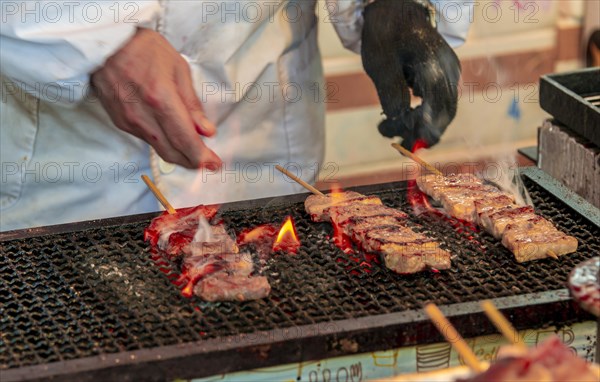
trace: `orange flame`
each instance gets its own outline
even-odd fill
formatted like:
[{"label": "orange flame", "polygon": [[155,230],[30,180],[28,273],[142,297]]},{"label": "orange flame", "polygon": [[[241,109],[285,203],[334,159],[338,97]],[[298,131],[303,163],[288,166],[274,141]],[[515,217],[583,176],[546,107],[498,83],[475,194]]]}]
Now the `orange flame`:
[{"label": "orange flame", "polygon": [[255,243],[267,240],[271,242],[277,234],[276,228],[269,224],[265,225],[262,225],[246,231],[242,232],[237,238],[237,242],[239,245],[243,245],[251,243]]},{"label": "orange flame", "polygon": [[273,251],[284,251],[296,254],[301,244],[297,236],[296,230],[291,216],[288,216],[285,221],[280,230],[276,240],[273,245]]},{"label": "orange flame", "polygon": [[340,183],[333,183],[333,184],[330,191],[330,195],[334,200],[338,199],[342,197],[341,195],[343,192],[343,190],[339,184]]},{"label": "orange flame", "polygon": [[189,298],[193,296],[193,289],[195,285],[194,282],[194,280],[189,280],[186,285],[182,290],[182,295],[187,298]]},{"label": "orange flame", "polygon": [[[430,204],[427,197],[418,187],[415,179],[409,179],[408,182],[408,186],[407,199],[411,206],[415,215],[419,215],[426,212],[436,211]],[[414,153],[420,149],[428,147],[427,143],[423,140],[417,140],[414,145],[411,151]]]},{"label": "orange flame", "polygon": [[[344,253],[348,254],[353,252],[351,241],[344,233],[342,227],[334,221],[332,221],[332,225],[334,230],[333,241],[336,246],[341,249]],[[339,202],[343,199],[343,190],[338,183],[334,183],[331,188],[330,195],[332,199],[331,201],[331,205],[334,205]]]}]

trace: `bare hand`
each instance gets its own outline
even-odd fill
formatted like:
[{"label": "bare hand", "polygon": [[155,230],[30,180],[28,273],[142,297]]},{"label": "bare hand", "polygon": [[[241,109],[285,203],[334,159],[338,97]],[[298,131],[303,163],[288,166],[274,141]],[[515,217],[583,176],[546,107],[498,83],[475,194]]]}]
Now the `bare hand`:
[{"label": "bare hand", "polygon": [[158,33],[145,29],[139,29],[135,36],[121,49],[106,61],[105,65],[92,75],[92,83],[96,89],[100,100],[115,125],[120,129],[148,142],[165,161],[193,169],[204,167],[215,169],[221,165],[221,159],[203,143],[201,136],[213,136],[216,132],[215,126],[207,120],[192,85],[192,81],[188,65],[176,50]]}]

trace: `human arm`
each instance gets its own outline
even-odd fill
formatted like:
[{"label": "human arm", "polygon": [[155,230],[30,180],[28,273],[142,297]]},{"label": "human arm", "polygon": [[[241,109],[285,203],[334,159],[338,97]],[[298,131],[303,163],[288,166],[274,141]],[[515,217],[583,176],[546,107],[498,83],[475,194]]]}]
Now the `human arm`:
[{"label": "human arm", "polygon": [[[101,102],[117,127],[150,143],[165,160],[190,168],[220,166],[220,159],[204,145],[199,135],[213,135],[216,128],[205,119],[191,84],[189,66],[162,36],[146,27],[152,27],[160,11],[158,0],[101,2],[91,1],[69,1],[47,2],[39,1],[1,2],[3,22],[0,27],[1,73],[29,93],[48,102],[69,107],[82,102]],[[89,93],[93,81],[95,93]]]},{"label": "human arm", "polygon": [[[460,75],[460,63],[449,44],[456,46],[464,41],[472,14],[472,2],[434,1],[436,8],[437,29],[433,27],[426,0],[383,0],[361,1],[330,0],[332,10],[336,10],[334,25],[345,46],[350,49],[361,53],[364,67],[376,86],[386,119],[380,123],[379,129],[382,134],[389,137],[400,136],[404,138],[403,145],[410,150],[418,139],[424,140],[429,146],[435,144],[455,115],[457,103],[457,88]],[[410,91],[423,99],[422,105],[414,109],[410,109]]]}]

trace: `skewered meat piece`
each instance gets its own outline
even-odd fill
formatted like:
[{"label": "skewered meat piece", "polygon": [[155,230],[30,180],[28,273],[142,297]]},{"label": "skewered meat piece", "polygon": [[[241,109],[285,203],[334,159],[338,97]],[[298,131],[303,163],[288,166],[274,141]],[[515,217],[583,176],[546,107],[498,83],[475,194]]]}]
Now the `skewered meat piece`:
[{"label": "skewered meat piece", "polygon": [[485,371],[471,378],[459,380],[459,382],[517,382],[521,381],[542,382],[597,382],[600,378],[600,369],[575,355],[567,346],[562,343],[558,337],[553,336],[534,348],[528,349],[524,351],[511,348],[506,357],[506,347],[501,348],[498,354],[498,360]]},{"label": "skewered meat piece", "polygon": [[502,234],[502,238],[505,238],[510,241],[515,236],[524,233],[533,233],[547,234],[560,233],[551,222],[541,216],[533,214],[531,217],[528,213],[517,217],[504,227]]},{"label": "skewered meat piece", "polygon": [[500,195],[495,197],[480,199],[474,201],[475,213],[473,217],[475,222],[481,226],[481,216],[484,214],[492,214],[504,208],[509,207],[516,207],[513,197],[505,195]]},{"label": "skewered meat piece", "polygon": [[440,192],[438,197],[441,202],[444,209],[451,215],[462,220],[471,222],[475,221],[476,210],[475,201],[498,196],[511,197],[510,195],[503,193],[498,189],[491,186],[478,185],[470,188],[452,187],[441,187],[436,190]]},{"label": "skewered meat piece", "polygon": [[175,214],[164,213],[158,217],[152,220],[151,224],[144,230],[144,240],[150,242],[152,246],[157,246],[166,253],[172,255],[178,254],[182,248],[191,242],[198,229],[199,222],[201,218],[210,221],[216,215],[218,208],[214,206],[201,206],[186,208],[177,210]]},{"label": "skewered meat piece", "polygon": [[[406,226],[407,215],[400,211],[383,205],[379,198],[366,196],[351,191],[329,196],[312,195],[308,197],[305,203],[305,208],[313,220],[318,221],[329,219],[335,227],[340,227],[346,235],[366,251],[380,254],[388,268],[398,273],[415,273],[429,268],[446,269],[450,268],[450,254],[440,248],[436,241],[413,231]],[[344,196],[338,199],[339,194]]]},{"label": "skewered meat piece", "polygon": [[546,258],[552,253],[559,256],[575,252],[577,251],[578,243],[577,239],[552,228],[552,230],[529,230],[525,229],[513,230],[506,234],[502,239],[502,244],[512,252],[518,262],[524,262],[539,259]]},{"label": "skewered meat piece", "polygon": [[400,274],[412,274],[430,269],[443,270],[451,268],[450,253],[439,248],[433,249],[424,249],[420,251],[412,251],[416,247],[411,247],[411,253],[403,253],[403,248],[395,244],[390,244],[382,247],[381,251],[386,267]]},{"label": "skewered meat piece", "polygon": [[471,174],[457,174],[446,177],[435,175],[426,175],[417,179],[417,183],[420,189],[432,198],[435,202],[441,202],[445,210],[453,216],[466,221],[472,222],[476,220],[476,210],[475,202],[483,199],[494,198],[510,198],[511,204],[514,203],[514,198],[509,194],[504,193],[495,187],[488,185],[484,185],[482,180]]},{"label": "skewered meat piece", "polygon": [[250,253],[231,253],[226,254],[203,256],[189,256],[184,259],[184,265],[188,278],[197,282],[193,290],[196,295],[206,301],[245,301],[264,298],[268,296],[271,289],[267,278],[263,276],[253,276],[254,266]]},{"label": "skewered meat piece", "polygon": [[352,218],[361,218],[385,216],[390,216],[395,218],[398,220],[403,220],[409,217],[405,213],[395,209],[390,208],[381,204],[363,204],[360,202],[333,206],[323,211],[328,215],[331,221],[339,226],[344,226],[347,221]]},{"label": "skewered meat piece", "polygon": [[465,191],[472,195],[484,194],[494,192],[499,192],[499,190],[492,186],[481,184],[456,184],[458,185],[438,186],[433,188],[431,196],[432,199],[437,202],[442,202],[444,196],[450,195],[457,196],[464,195]]},{"label": "skewered meat piece", "polygon": [[439,247],[439,243],[432,239],[404,227],[394,226],[385,226],[362,232],[355,232],[354,235],[361,243],[363,248],[367,251],[377,253],[381,253],[387,267],[398,273],[413,273],[425,270],[429,268],[434,268],[440,270],[449,269],[451,264],[451,254]]},{"label": "skewered meat piece", "polygon": [[413,231],[407,227],[405,219],[409,216],[402,212],[382,205],[353,204],[348,206],[335,206],[330,209],[332,223],[341,225],[345,233],[362,247],[365,251],[381,254],[387,267],[398,273],[415,273],[429,268],[446,269],[450,268],[450,254],[440,249],[436,241]]},{"label": "skewered meat piece", "polygon": [[218,255],[198,256],[189,256],[184,259],[184,264],[188,277],[193,280],[199,280],[194,289],[194,293],[205,301],[247,301],[266,297],[270,292],[270,286],[265,276],[251,276],[254,268],[251,255],[247,253],[231,253]]},{"label": "skewered meat piece", "polygon": [[223,254],[207,256],[189,256],[184,259],[183,266],[186,271],[189,278],[191,279],[199,276],[200,275],[206,276],[223,270],[232,274],[234,273],[239,276],[250,276],[254,268],[253,262],[250,254],[246,253],[231,253],[229,254]]},{"label": "skewered meat piece", "polygon": [[[333,205],[333,199],[332,194],[328,194],[324,195],[312,195],[308,196],[305,202],[305,207],[306,211],[310,216],[312,220],[318,222],[322,221],[326,221],[328,217],[325,215],[323,215],[323,211]],[[363,195],[356,192],[350,191],[342,192],[336,193],[336,201],[350,200],[364,197]]]},{"label": "skewered meat piece", "polygon": [[229,253],[234,253],[239,251],[235,241],[231,238],[223,225],[212,225],[207,221],[214,217],[217,211],[216,207],[197,206],[199,207],[180,209],[174,214],[164,214],[154,219],[145,231],[145,239],[166,253],[172,256]]},{"label": "skewered meat piece", "polygon": [[574,298],[583,308],[598,317],[600,317],[600,282],[599,278],[600,266],[600,257],[594,257],[576,266],[571,272],[569,279],[569,287]]},{"label": "skewered meat piece", "polygon": [[226,267],[226,262],[222,261],[222,260],[215,256],[208,256],[196,261],[192,260],[185,262],[183,267],[189,280],[200,280],[200,279],[213,274],[217,272],[222,271]]},{"label": "skewered meat piece", "polygon": [[460,173],[447,176],[444,176],[432,174],[420,176],[416,179],[419,189],[428,195],[432,196],[434,200],[438,201],[440,197],[433,197],[437,194],[436,189],[441,187],[458,186],[463,186],[482,185],[483,181],[476,176],[466,173]]},{"label": "skewered meat piece", "polygon": [[533,208],[529,206],[524,207],[507,207],[491,213],[480,213],[479,218],[480,224],[484,229],[495,237],[502,240],[502,244],[514,254],[517,261],[522,262],[545,258],[551,253],[558,256],[575,252],[578,246],[577,238],[566,235],[556,229],[552,223],[540,216],[535,214]]},{"label": "skewered meat piece", "polygon": [[359,239],[362,247],[367,251],[376,252],[380,251],[381,247],[389,244],[408,245],[412,243],[416,245],[423,245],[423,248],[429,247],[434,248],[438,247],[438,244],[432,239],[428,238],[421,234],[413,231],[409,228],[396,226],[383,226],[361,232],[355,232],[355,236]]},{"label": "skewered meat piece", "polygon": [[[207,227],[198,228],[198,230],[189,243],[180,249],[181,253],[187,256],[196,256],[217,255],[223,253],[235,253],[239,252],[238,246],[228,233],[226,229],[223,225],[210,225]],[[200,230],[203,230],[206,235],[199,235]]]},{"label": "skewered meat piece", "polygon": [[355,242],[361,242],[361,238],[364,232],[368,232],[376,228],[394,226],[400,229],[406,225],[405,217],[390,215],[375,215],[377,216],[359,217],[352,217],[346,220],[342,223],[343,232]]},{"label": "skewered meat piece", "polygon": [[250,277],[241,275],[230,275],[225,272],[221,272],[203,279],[194,287],[194,293],[205,301],[213,302],[214,301],[245,301],[261,299],[266,297],[270,294],[271,288],[267,278],[263,276]]},{"label": "skewered meat piece", "polygon": [[243,301],[267,297],[270,291],[270,286],[267,279],[261,276],[251,276],[254,269],[251,256],[246,253],[239,253],[239,248],[235,242],[229,235],[224,225],[210,225],[207,219],[213,218],[216,213],[216,208],[198,207],[180,210],[171,215],[164,214],[153,220],[145,233],[145,238],[164,252],[171,256],[183,256],[182,266],[190,284],[196,283],[194,293],[206,301],[224,301],[234,300]]},{"label": "skewered meat piece", "polygon": [[305,202],[305,206],[306,212],[310,215],[312,220],[316,222],[328,221],[329,219],[328,211],[330,207],[347,205],[355,203],[368,204],[377,204],[381,205],[382,203],[380,199],[374,196],[366,196],[356,192],[350,191],[342,192],[325,195],[310,195]]},{"label": "skewered meat piece", "polygon": [[507,225],[512,224],[518,224],[521,222],[526,222],[537,217],[532,206],[526,206],[521,207],[514,205],[499,210],[495,210],[485,213],[481,213],[478,217],[480,226],[497,239],[501,239]]}]

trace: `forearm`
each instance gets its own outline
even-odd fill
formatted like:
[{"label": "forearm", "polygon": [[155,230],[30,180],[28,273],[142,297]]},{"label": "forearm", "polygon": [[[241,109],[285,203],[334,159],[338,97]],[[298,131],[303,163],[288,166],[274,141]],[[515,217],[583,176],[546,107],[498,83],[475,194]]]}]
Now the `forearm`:
[{"label": "forearm", "polygon": [[[474,0],[410,0],[411,4],[432,8],[433,18],[437,26],[438,31],[453,48],[463,44],[472,20]],[[361,49],[361,36],[364,23],[363,10],[368,3],[379,1],[403,1],[401,0],[327,0],[328,17],[345,47],[355,52],[359,53]]]},{"label": "forearm", "polygon": [[435,18],[438,32],[441,34],[451,47],[455,48],[461,45],[465,42],[469,28],[473,19],[473,8],[476,0],[430,0],[435,10]]}]

